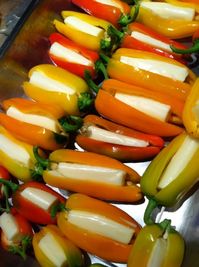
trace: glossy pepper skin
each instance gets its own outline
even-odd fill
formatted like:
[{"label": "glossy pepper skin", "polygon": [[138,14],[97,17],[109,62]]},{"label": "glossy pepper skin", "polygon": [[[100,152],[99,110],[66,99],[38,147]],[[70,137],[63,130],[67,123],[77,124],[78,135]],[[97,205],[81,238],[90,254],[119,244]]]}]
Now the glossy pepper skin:
[{"label": "glossy pepper skin", "polygon": [[[84,123],[82,128],[80,130],[80,134],[78,134],[76,138],[76,142],[84,149],[88,151],[106,155],[124,162],[145,160],[153,158],[157,154],[158,154],[161,149],[164,145],[163,139],[158,136],[148,135],[123,126],[104,119],[98,116],[94,115],[87,115],[84,119]],[[126,145],[112,144],[105,141],[96,140],[89,136],[89,129],[87,129],[90,125],[102,128],[111,132],[119,134],[126,136],[135,138],[149,142],[149,146],[145,147],[128,146]]]},{"label": "glossy pepper skin", "polygon": [[53,225],[48,225],[44,227],[38,232],[34,234],[32,245],[33,244],[34,253],[37,260],[42,267],[57,267],[58,265],[52,262],[52,261],[49,256],[45,254],[39,246],[40,241],[47,235],[48,235],[52,236],[53,240],[58,244],[64,253],[65,255],[65,264],[70,267],[79,267],[83,266],[84,262],[84,258],[83,255],[79,249],[69,240],[64,236],[57,226]]},{"label": "glossy pepper skin", "polygon": [[10,214],[14,220],[18,228],[18,236],[15,238],[11,240],[7,238],[7,237],[3,230],[1,230],[1,246],[6,250],[14,254],[16,254],[20,255],[25,261],[26,257],[26,250],[30,247],[32,240],[33,234],[33,230],[31,225],[29,221],[27,220],[21,215],[13,208],[12,208],[10,212]]},{"label": "glossy pepper skin", "polygon": [[199,4],[197,0],[165,0],[165,2],[179,6],[183,7],[187,7],[194,8],[196,11],[196,13],[199,13]]},{"label": "glossy pepper skin", "polygon": [[78,44],[95,51],[105,50],[111,50],[113,45],[112,42],[111,37],[113,37],[111,32],[110,31],[110,27],[114,32],[116,31],[117,33],[122,35],[122,33],[118,32],[113,26],[110,22],[85,14],[79,12],[69,11],[62,11],[62,17],[65,19],[69,17],[71,17],[79,20],[92,26],[102,30],[97,36],[88,33],[78,28],[78,26],[76,27],[68,23],[64,23],[57,20],[54,21],[54,24],[58,32],[62,34]]},{"label": "glossy pepper skin", "polygon": [[128,16],[130,13],[130,6],[126,3],[119,0],[114,0],[111,5],[109,4],[101,3],[95,0],[85,1],[87,0],[72,0],[72,3],[84,10],[87,13],[91,15],[110,22],[111,23],[116,27],[119,27],[118,23],[122,16]]},{"label": "glossy pepper skin", "polygon": [[137,18],[137,22],[141,23],[147,26],[169,38],[174,39],[180,39],[192,36],[195,31],[199,29],[199,22],[198,20],[188,21],[180,19],[176,20],[166,19],[159,16],[155,14],[150,10],[142,7],[140,7],[139,12],[139,14]]},{"label": "glossy pepper skin", "polygon": [[[145,25],[138,22],[133,22],[128,25],[128,27],[121,44],[121,47],[127,48],[138,49],[144,51],[152,52],[160,55],[163,56],[177,60],[183,63],[185,63],[185,59],[184,59],[178,54],[173,53],[171,49],[172,48],[169,48],[170,45],[174,46],[177,48],[182,49],[186,49],[186,46],[180,43],[170,39],[146,26]],[[168,48],[167,49],[151,43],[151,44],[139,38],[135,38],[135,37],[131,35],[135,33],[143,34],[149,38],[152,38],[158,42],[164,43]]]},{"label": "glossy pepper skin", "polygon": [[[0,132],[1,140],[0,142],[4,147],[0,149],[0,164],[9,171],[10,175],[11,174],[18,179],[23,182],[26,182],[32,180],[34,175],[36,161],[33,152],[33,146],[32,146],[17,139],[12,135],[4,128],[0,125]],[[23,157],[19,156],[23,153]],[[44,154],[44,153],[40,151],[40,153]]]},{"label": "glossy pepper skin", "polygon": [[59,108],[59,107],[42,103],[34,102],[33,101],[21,98],[13,98],[4,100],[2,104],[5,111],[7,112],[10,108],[14,108],[23,113],[27,115],[40,116],[46,117],[46,119],[50,119],[54,121],[56,127],[55,131],[50,130],[50,129],[43,126],[37,122],[33,123],[17,119],[14,115],[10,116],[0,112],[0,123],[17,138],[22,141],[26,142],[34,146],[38,145],[40,147],[47,150],[54,150],[66,146],[68,142],[68,134],[63,132],[63,130],[59,124],[58,119],[65,115],[65,111]]},{"label": "glossy pepper skin", "polygon": [[182,100],[185,100],[187,95],[190,90],[190,84],[192,84],[196,78],[195,74],[187,68],[188,76],[184,82],[180,81],[151,72],[143,69],[137,68],[121,62],[121,57],[135,58],[140,59],[156,60],[161,62],[170,64],[181,67],[186,67],[178,61],[160,56],[154,53],[132,49],[125,48],[121,48],[116,50],[116,51],[108,62],[107,68],[107,72],[110,78],[117,79],[121,81],[149,89],[156,92],[157,91],[168,94],[173,96],[178,97]]},{"label": "glossy pepper skin", "polygon": [[[105,260],[116,262],[127,262],[130,251],[136,238],[139,231],[140,231],[140,227],[136,221],[126,213],[118,208],[108,203],[80,194],[72,194],[68,199],[66,203],[66,208],[69,211],[62,212],[58,214],[58,226],[67,238],[71,240],[75,244],[82,249]],[[93,213],[98,216],[102,216],[113,221],[124,225],[133,227],[135,231],[134,236],[129,244],[125,244],[102,235],[78,226],[69,221],[70,211],[79,211]]]},{"label": "glossy pepper skin", "polygon": [[[178,232],[173,229],[164,229],[162,222],[158,224],[147,225],[142,228],[137,237],[129,257],[127,266],[130,267],[138,266],[141,267],[147,267],[154,248],[158,241],[166,242],[166,246],[164,249],[164,258],[162,262],[157,266],[162,267],[180,267],[182,263],[184,254],[185,247],[183,238]],[[156,249],[156,257],[160,257],[160,256]]]},{"label": "glossy pepper skin", "polygon": [[199,92],[199,79],[197,78],[186,100],[183,112],[183,122],[187,132],[191,135],[196,138],[199,138],[199,129],[198,110]]},{"label": "glossy pepper skin", "polygon": [[[71,72],[83,78],[84,78],[84,74],[87,69],[93,78],[96,76],[95,65],[96,61],[99,60],[99,56],[97,52],[87,49],[80,45],[74,42],[69,39],[58,33],[52,33],[49,38],[51,44],[51,48],[49,50],[49,55],[54,64]],[[56,56],[53,52],[52,48],[53,44],[60,45],[64,48],[68,49],[73,52],[77,53],[81,56],[83,57],[91,63],[88,65],[79,63],[79,62],[69,58],[68,59],[61,56]]]},{"label": "glossy pepper skin", "polygon": [[[199,154],[199,144],[198,140],[191,137],[185,132],[180,135],[176,137],[153,159],[141,178],[141,189],[144,194],[150,199],[154,200],[154,205],[158,204],[166,207],[173,206],[181,201],[181,200],[190,188],[197,182],[199,171],[199,167],[197,163],[198,158]],[[160,182],[163,177],[163,175],[168,169],[170,164],[175,160],[179,163],[179,166],[176,165],[172,167],[172,172],[173,180],[167,179],[167,183],[160,187]]]},{"label": "glossy pepper skin", "polygon": [[[80,193],[85,194],[98,198],[107,200],[111,200],[127,202],[134,202],[140,200],[142,197],[139,187],[134,184],[139,181],[140,177],[138,173],[129,167],[114,159],[101,155],[95,153],[78,151],[67,149],[60,149],[62,150],[57,150],[51,153],[49,157],[49,162],[53,162],[52,169],[50,165],[48,169],[43,172],[43,178],[46,183],[52,186]],[[68,173],[68,177],[60,172],[58,168],[60,163],[73,163],[82,164],[86,166],[92,166],[110,168],[117,170],[123,170],[126,174],[126,179],[123,185],[119,185],[111,184],[100,182],[94,180],[90,181],[86,179],[77,178],[75,179]],[[55,166],[57,163],[57,167]]]},{"label": "glossy pepper skin", "polygon": [[[56,216],[53,216],[52,211],[52,209],[58,207],[62,204],[65,203],[65,198],[55,191],[46,185],[38,182],[31,182],[33,181],[23,184],[19,185],[16,189],[12,195],[12,199],[14,208],[16,209],[18,213],[25,217],[28,220],[35,223],[42,224],[55,224],[56,222]],[[55,203],[47,210],[44,209],[37,204],[21,195],[21,194],[26,188],[33,189],[37,189],[41,192],[43,191],[48,193],[55,197],[57,199]]]},{"label": "glossy pepper skin", "polygon": [[172,106],[175,114],[181,115],[183,106],[182,102],[177,99],[171,97],[167,98],[164,94],[157,92],[156,96],[153,92],[140,87],[125,83],[115,80],[108,80],[103,83],[101,88],[98,93],[95,101],[95,105],[96,109],[100,115],[111,120],[116,123],[121,124],[132,129],[143,132],[149,134],[161,136],[174,136],[179,134],[184,130],[181,128],[171,123],[162,121],[153,117],[134,108],[119,100],[114,97],[117,92],[135,95],[142,96],[154,99],[161,102],[166,103]]},{"label": "glossy pepper skin", "polygon": [[[85,81],[81,78],[59,67],[54,66],[50,64],[42,64],[34,67],[29,71],[29,81],[23,83],[23,87],[25,94],[36,101],[47,104],[57,105],[65,111],[67,115],[77,115],[80,113],[78,103],[80,97],[81,97],[82,93],[86,93],[88,91],[88,87]],[[50,79],[46,84],[42,86],[36,82],[31,80],[31,77],[36,73],[45,78]],[[69,88],[69,91],[65,89],[63,90],[60,89],[60,85],[59,82],[64,86]],[[51,86],[52,80],[57,83],[54,87],[49,89]]]}]

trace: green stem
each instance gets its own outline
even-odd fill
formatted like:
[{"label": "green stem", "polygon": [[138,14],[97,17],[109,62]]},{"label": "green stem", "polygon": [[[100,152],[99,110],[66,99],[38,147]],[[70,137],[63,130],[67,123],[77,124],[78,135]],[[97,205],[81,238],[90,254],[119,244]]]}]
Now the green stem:
[{"label": "green stem", "polygon": [[198,39],[193,42],[193,46],[187,49],[181,49],[174,47],[176,46],[170,45],[171,50],[175,53],[180,54],[189,54],[199,52],[199,39]]},{"label": "green stem", "polygon": [[59,203],[54,205],[53,205],[50,210],[50,214],[52,218],[56,218],[55,217],[58,212],[65,211],[68,209],[66,208],[64,203]]},{"label": "green stem", "polygon": [[34,146],[33,149],[33,153],[36,160],[37,161],[35,165],[33,170],[31,170],[31,175],[33,179],[39,182],[43,181],[42,180],[42,178],[43,172],[44,170],[49,168],[50,162],[48,159],[45,159],[40,156],[38,150],[39,149],[38,146]]},{"label": "green stem", "polygon": [[96,61],[95,65],[95,69],[97,73],[101,72],[103,74],[104,78],[104,79],[108,79],[108,76],[106,68],[104,64],[101,60],[97,60],[99,61]]},{"label": "green stem", "polygon": [[99,88],[92,79],[92,78],[90,73],[87,69],[84,74],[84,78],[88,85],[91,90],[96,94],[98,93],[99,89]]},{"label": "green stem", "polygon": [[26,260],[27,256],[26,254],[27,248],[31,245],[32,241],[32,238],[30,236],[26,236],[24,237],[23,237],[21,241],[21,245],[11,246],[10,245],[9,250],[11,253],[20,255],[23,259],[24,260]]},{"label": "green stem", "polygon": [[78,99],[78,107],[80,112],[86,112],[89,110],[93,103],[93,98],[91,94],[92,93],[86,92],[82,93],[81,93]]},{"label": "green stem", "polygon": [[83,124],[83,119],[81,117],[72,115],[68,115],[70,116],[65,116],[61,118],[58,120],[60,124],[64,131],[68,133],[72,133],[77,132],[77,130],[81,128]]},{"label": "green stem", "polygon": [[8,199],[9,199],[8,186],[7,185],[3,185],[3,193],[5,197],[5,205],[6,209],[5,207],[7,213],[11,212],[10,211],[11,206],[10,205]]},{"label": "green stem", "polygon": [[44,168],[48,168],[49,164],[49,160],[47,159],[42,158],[39,154],[38,150],[39,148],[38,146],[34,146],[33,149],[33,153],[35,158],[40,165]]},{"label": "green stem", "polygon": [[140,6],[140,1],[136,1],[138,0],[134,1],[135,3],[134,9],[134,13],[131,15],[127,14],[129,15],[122,15],[119,20],[118,23],[120,25],[123,27],[125,27],[130,23],[134,22],[137,18],[139,14]]},{"label": "green stem", "polygon": [[2,178],[0,178],[0,183],[11,189],[13,193],[14,192],[17,191],[19,187],[20,186],[10,181],[6,180]]},{"label": "green stem", "polygon": [[152,213],[154,210],[158,205],[156,201],[157,200],[151,199],[150,199],[148,203],[147,207],[144,214],[144,221],[146,225],[154,224],[155,222],[152,218]]}]

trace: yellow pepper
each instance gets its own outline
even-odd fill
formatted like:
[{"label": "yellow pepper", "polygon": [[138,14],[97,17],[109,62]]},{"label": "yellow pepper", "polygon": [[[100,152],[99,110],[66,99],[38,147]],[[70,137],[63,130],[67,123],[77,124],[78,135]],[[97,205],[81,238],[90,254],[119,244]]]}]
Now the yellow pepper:
[{"label": "yellow pepper", "polygon": [[85,81],[81,78],[59,67],[54,66],[49,64],[43,64],[33,67],[29,72],[29,82],[24,82],[23,86],[25,94],[36,101],[48,104],[53,104],[58,106],[65,110],[66,114],[73,115],[78,115],[80,111],[83,107],[81,105],[81,99],[87,96],[88,87]]},{"label": "yellow pepper", "polygon": [[199,138],[199,78],[197,78],[185,102],[185,104],[183,112],[183,122],[186,129],[189,134],[197,138]]}]

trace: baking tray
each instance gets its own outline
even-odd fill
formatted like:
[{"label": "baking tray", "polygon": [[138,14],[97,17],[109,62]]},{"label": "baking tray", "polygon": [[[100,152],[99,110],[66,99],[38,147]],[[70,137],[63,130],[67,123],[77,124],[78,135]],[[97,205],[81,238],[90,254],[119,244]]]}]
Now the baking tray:
[{"label": "baking tray", "polygon": [[[21,85],[27,78],[28,69],[38,64],[50,62],[47,53],[49,47],[48,36],[55,31],[53,24],[55,18],[59,19],[61,10],[72,10],[81,11],[68,0],[42,0],[40,1],[29,1],[26,7],[26,11],[21,17],[7,39],[5,44],[0,48],[0,100],[12,97],[24,97],[23,91]],[[199,267],[198,257],[199,253],[199,192],[197,183],[185,198],[179,207],[165,210],[162,215],[162,219],[167,218],[172,220],[172,223],[185,239],[186,245],[185,255],[182,267]],[[25,262],[18,256],[13,255],[5,251],[0,248],[0,267],[23,267],[27,266],[32,267],[40,267],[34,258],[34,255],[30,255]],[[141,204],[130,205],[124,204],[117,204],[117,206],[124,210],[142,225],[144,225],[143,220],[143,216],[147,203],[146,198]],[[128,163],[128,165],[133,167],[141,176],[150,162]],[[192,69],[199,74],[197,56],[193,56]],[[93,255],[88,255],[88,262],[98,262],[105,263]],[[122,267],[127,265],[104,262],[110,266],[117,266]]]}]

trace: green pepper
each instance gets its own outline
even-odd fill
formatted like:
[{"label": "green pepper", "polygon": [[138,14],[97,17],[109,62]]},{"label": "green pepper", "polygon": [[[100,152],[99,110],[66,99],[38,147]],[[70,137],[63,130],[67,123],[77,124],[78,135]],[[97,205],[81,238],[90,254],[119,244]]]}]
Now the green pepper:
[{"label": "green pepper", "polygon": [[165,219],[162,223],[147,225],[141,229],[132,248],[128,261],[128,267],[133,267],[137,266],[142,267],[180,267],[183,259],[184,251],[184,241],[181,235],[170,226],[170,221]]},{"label": "green pepper", "polygon": [[152,201],[149,201],[148,209],[146,209],[144,218],[146,224],[154,222],[150,218],[151,213],[157,205],[167,206],[165,207],[173,206],[178,203],[191,187],[197,182],[199,174],[199,166],[198,162],[199,154],[199,140],[192,137],[185,132],[178,136],[173,139],[152,161],[144,173],[141,179],[141,191]]}]

